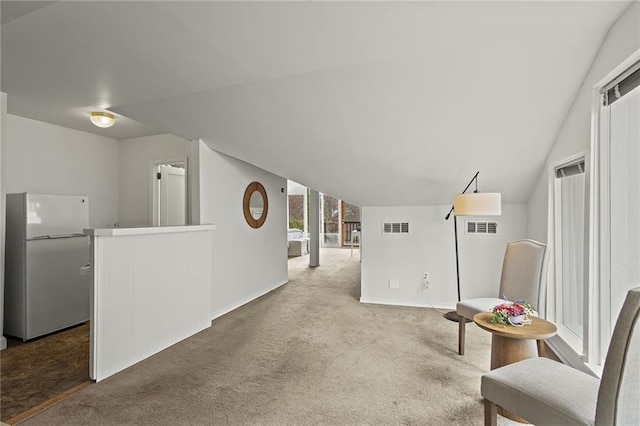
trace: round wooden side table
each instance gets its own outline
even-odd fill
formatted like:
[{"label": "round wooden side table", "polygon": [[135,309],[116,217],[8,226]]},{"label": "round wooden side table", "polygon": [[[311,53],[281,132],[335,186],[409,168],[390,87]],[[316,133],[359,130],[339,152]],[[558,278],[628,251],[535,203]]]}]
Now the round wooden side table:
[{"label": "round wooden side table", "polygon": [[[473,320],[482,329],[492,333],[491,358],[491,370],[529,358],[545,355],[544,348],[544,340],[553,336],[558,332],[556,326],[552,323],[540,318],[530,316],[531,324],[522,326],[504,325],[491,323],[492,312],[483,312],[475,315]],[[504,416],[520,422],[527,421],[499,407],[499,413]]]}]

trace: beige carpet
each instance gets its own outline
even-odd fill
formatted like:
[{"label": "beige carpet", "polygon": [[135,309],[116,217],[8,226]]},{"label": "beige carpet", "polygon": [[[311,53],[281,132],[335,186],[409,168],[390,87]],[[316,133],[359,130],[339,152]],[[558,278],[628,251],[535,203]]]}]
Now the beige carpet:
[{"label": "beige carpet", "polygon": [[290,259],[290,282],[279,289],[213,322],[212,327],[104,381],[86,388],[24,422],[30,425],[56,424],[75,425],[281,425],[285,424],[308,425],[478,425],[482,424],[483,410],[479,391],[480,377],[489,367],[490,335],[471,324],[467,326],[467,355],[461,357],[456,354],[457,324],[443,319],[441,313],[428,309],[359,304],[360,264],[357,257],[350,257],[348,249],[326,249],[321,252],[321,267],[307,269],[308,256]]}]

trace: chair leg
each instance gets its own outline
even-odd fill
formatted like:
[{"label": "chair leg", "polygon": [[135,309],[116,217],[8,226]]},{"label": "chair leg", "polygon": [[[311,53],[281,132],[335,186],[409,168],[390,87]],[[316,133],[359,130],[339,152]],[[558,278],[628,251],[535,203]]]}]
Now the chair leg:
[{"label": "chair leg", "polygon": [[497,426],[497,406],[492,402],[484,398],[484,412],[485,416],[484,425],[487,426]]},{"label": "chair leg", "polygon": [[459,355],[464,355],[465,343],[466,321],[465,317],[459,316],[459,335],[458,342],[459,350],[458,348]]}]

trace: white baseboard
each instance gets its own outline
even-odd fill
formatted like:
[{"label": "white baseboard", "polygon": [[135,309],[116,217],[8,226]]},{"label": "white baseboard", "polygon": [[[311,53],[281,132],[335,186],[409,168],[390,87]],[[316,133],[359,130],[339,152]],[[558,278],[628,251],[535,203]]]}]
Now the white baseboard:
[{"label": "white baseboard", "polygon": [[0,339],[0,351],[6,349],[7,347],[7,341],[5,337],[3,336],[1,336]]},{"label": "white baseboard", "polygon": [[371,304],[376,304],[398,306],[429,308],[448,310],[456,309],[454,308],[456,307],[449,305],[433,304],[425,302],[420,302],[403,300],[381,299],[372,298],[368,298],[360,297],[360,303]]},{"label": "white baseboard", "polygon": [[252,301],[280,287],[288,282],[288,279],[282,282],[277,284],[271,288],[261,292],[256,293],[250,296],[244,300],[227,306],[213,313],[211,319],[212,321]]}]

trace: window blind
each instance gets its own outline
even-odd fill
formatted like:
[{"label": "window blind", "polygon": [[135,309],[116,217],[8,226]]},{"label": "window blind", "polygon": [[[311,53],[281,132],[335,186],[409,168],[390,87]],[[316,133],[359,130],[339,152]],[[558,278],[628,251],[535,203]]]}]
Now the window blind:
[{"label": "window blind", "polygon": [[610,105],[639,86],[640,86],[640,64],[637,64],[631,68],[628,72],[620,76],[620,80],[616,81],[614,80],[609,88],[603,91],[603,105],[606,106]]},{"label": "window blind", "polygon": [[583,159],[582,161],[557,168],[555,173],[557,178],[562,178],[582,173],[585,173],[585,162]]}]

